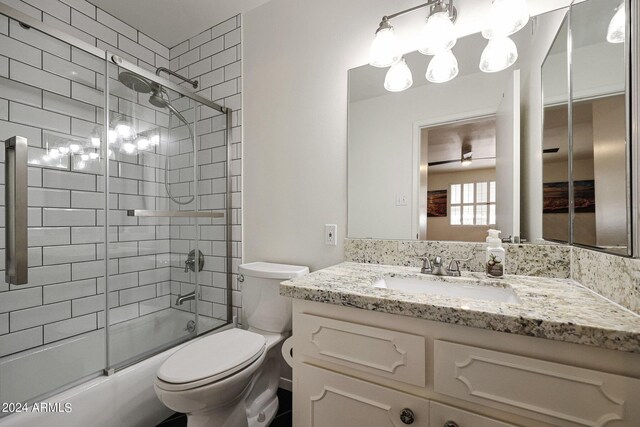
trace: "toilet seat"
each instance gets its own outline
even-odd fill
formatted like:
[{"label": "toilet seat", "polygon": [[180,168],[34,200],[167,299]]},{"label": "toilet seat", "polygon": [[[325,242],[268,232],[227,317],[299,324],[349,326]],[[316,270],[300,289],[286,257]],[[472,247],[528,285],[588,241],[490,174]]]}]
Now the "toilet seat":
[{"label": "toilet seat", "polygon": [[257,333],[235,328],[197,339],[179,350],[168,358],[158,370],[156,383],[160,388],[170,391],[188,390],[219,381],[232,375],[246,368],[256,361],[264,353],[266,346],[265,337]]}]

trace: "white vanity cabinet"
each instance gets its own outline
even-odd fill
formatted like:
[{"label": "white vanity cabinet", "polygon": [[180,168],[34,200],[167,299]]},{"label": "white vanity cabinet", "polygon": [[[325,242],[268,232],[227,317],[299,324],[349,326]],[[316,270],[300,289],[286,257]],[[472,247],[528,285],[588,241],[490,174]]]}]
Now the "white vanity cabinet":
[{"label": "white vanity cabinet", "polygon": [[640,426],[640,355],[454,325],[321,303],[294,300],[294,333],[292,338],[294,387],[294,425],[298,427],[421,426],[439,427],[578,426]]}]

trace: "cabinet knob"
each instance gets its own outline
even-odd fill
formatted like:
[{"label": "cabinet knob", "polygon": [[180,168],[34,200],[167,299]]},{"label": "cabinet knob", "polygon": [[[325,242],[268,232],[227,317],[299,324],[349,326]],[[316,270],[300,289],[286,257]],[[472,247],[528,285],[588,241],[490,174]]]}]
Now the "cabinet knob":
[{"label": "cabinet knob", "polygon": [[403,423],[408,425],[413,423],[415,419],[415,416],[412,410],[408,408],[404,408],[401,412],[400,414],[400,418]]},{"label": "cabinet knob", "polygon": [[453,421],[446,421],[443,427],[459,427],[457,423]]}]

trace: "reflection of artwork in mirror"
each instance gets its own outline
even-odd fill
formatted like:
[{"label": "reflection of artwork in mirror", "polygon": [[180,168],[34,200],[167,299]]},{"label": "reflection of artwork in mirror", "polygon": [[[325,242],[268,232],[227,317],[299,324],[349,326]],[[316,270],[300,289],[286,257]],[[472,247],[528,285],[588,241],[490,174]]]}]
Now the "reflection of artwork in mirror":
[{"label": "reflection of artwork in mirror", "polygon": [[448,209],[447,200],[447,190],[433,190],[427,192],[427,217],[447,217],[447,207]]},{"label": "reflection of artwork in mirror", "polygon": [[[566,214],[569,210],[569,182],[552,182],[543,184],[543,193],[544,197],[543,204],[543,214]],[[593,180],[574,181],[574,191],[575,213],[595,213],[595,193]]]}]

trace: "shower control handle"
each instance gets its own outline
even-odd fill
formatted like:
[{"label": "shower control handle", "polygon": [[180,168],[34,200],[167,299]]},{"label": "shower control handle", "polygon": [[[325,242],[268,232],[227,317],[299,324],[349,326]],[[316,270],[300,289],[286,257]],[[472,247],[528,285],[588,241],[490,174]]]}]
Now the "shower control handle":
[{"label": "shower control handle", "polygon": [[[190,271],[196,271],[196,260],[195,249],[190,251],[185,262],[185,268],[184,272],[187,273]],[[201,251],[198,251],[198,271],[202,271],[204,264],[204,256]]]}]

